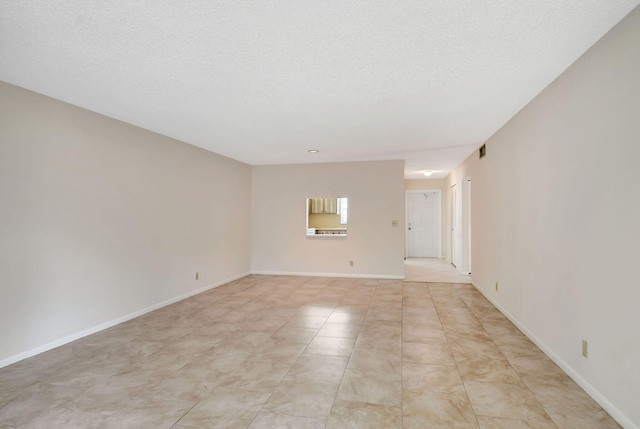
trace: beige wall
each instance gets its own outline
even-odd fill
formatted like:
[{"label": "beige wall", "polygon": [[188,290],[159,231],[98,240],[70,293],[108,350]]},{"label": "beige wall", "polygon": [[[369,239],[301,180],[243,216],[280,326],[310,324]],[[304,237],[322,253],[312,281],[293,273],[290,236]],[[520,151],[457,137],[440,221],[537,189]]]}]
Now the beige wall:
[{"label": "beige wall", "polygon": [[404,181],[405,185],[405,190],[440,190],[444,191],[446,188],[446,179],[410,179]]},{"label": "beige wall", "polygon": [[447,193],[448,191],[446,179],[410,179],[404,181],[405,185],[405,191],[412,190],[441,190],[441,205],[442,203],[441,211],[442,215],[441,236],[441,258],[447,258],[448,253],[446,253],[446,235],[448,231],[446,228],[445,211],[445,204],[447,201]]},{"label": "beige wall", "polygon": [[[404,274],[404,206],[403,161],[381,161],[346,163],[262,166],[253,166],[252,209],[252,271],[262,273],[292,273],[403,278]],[[306,197],[349,197],[348,237],[309,237],[305,236],[306,218]],[[398,220],[398,226],[392,226],[392,220]],[[354,267],[349,266],[349,260],[354,260]]]},{"label": "beige wall", "polygon": [[250,269],[250,202],[251,170],[249,166],[188,145],[4,83],[0,85],[0,366],[144,310],[212,285],[247,274]]},{"label": "beige wall", "polygon": [[[638,263],[640,235],[640,201],[638,197],[638,163],[640,153],[640,8],[636,9],[492,137],[487,141],[487,156],[480,161],[475,152],[448,177],[448,185],[459,183],[469,175],[472,179],[472,281],[488,296],[615,417],[626,428],[640,428],[640,311],[640,289],[634,268]],[[589,359],[581,357],[582,339],[589,341]],[[495,289],[495,282],[500,282],[499,293]]]}]

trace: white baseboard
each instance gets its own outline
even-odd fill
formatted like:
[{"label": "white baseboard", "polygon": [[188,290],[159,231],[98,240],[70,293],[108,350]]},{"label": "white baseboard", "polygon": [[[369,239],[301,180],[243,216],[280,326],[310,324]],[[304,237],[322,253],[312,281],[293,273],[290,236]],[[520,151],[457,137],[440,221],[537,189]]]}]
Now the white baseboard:
[{"label": "white baseboard", "polygon": [[480,288],[472,281],[472,285],[481,293],[523,333],[572,379],[625,429],[640,429],[637,425],[630,420],[621,410],[614,405],[585,379],[580,375],[567,363],[550,348],[529,330],[516,318],[491,297]]},{"label": "white baseboard", "polygon": [[299,272],[270,271],[252,271],[251,275],[252,274],[261,275],[272,275],[293,276],[316,277],[326,277],[349,278],[374,279],[404,280],[404,276],[382,275],[360,274],[332,273],[321,273]]},{"label": "white baseboard", "polygon": [[71,342],[84,337],[111,327],[143,315],[161,308],[188,298],[214,288],[249,275],[251,273],[243,273],[190,292],[168,300],[145,308],[118,318],[64,337],[54,341],[7,358],[0,360],[0,368],[4,367],[19,361],[39,354]]}]

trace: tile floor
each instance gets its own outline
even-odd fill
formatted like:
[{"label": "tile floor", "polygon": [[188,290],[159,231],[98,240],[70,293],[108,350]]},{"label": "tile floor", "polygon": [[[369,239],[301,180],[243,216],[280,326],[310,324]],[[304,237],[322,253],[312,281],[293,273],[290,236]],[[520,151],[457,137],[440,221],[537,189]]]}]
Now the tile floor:
[{"label": "tile floor", "polygon": [[303,277],[250,276],[0,370],[0,428],[283,428],[306,429],[393,428],[510,428],[616,428],[620,427],[591,399],[470,285]]},{"label": "tile floor", "polygon": [[448,262],[444,259],[440,258],[407,258],[404,265],[405,271],[405,282],[429,282],[452,283],[471,283],[470,275],[466,275],[459,272]]}]

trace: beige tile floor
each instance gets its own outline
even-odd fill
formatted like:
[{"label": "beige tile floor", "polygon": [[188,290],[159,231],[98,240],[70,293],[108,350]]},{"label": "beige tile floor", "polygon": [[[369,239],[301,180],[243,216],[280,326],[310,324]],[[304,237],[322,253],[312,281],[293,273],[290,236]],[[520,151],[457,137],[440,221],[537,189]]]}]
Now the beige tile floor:
[{"label": "beige tile floor", "polygon": [[440,258],[407,258],[404,265],[405,271],[405,281],[416,282],[462,283],[471,283],[470,275],[466,275],[459,272],[448,262],[444,259]]},{"label": "beige tile floor", "polygon": [[510,428],[616,428],[620,426],[470,285],[300,277],[250,276],[0,370],[0,428],[292,428],[296,429],[401,428]]}]

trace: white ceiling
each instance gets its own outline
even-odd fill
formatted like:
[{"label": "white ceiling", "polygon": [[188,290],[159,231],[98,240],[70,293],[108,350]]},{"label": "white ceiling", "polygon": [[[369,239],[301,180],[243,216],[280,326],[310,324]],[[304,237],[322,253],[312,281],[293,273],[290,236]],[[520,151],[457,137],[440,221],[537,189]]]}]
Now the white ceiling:
[{"label": "white ceiling", "polygon": [[[437,170],[433,177],[444,177],[631,10],[640,0],[458,0],[276,1],[254,0],[190,1],[0,0],[0,79],[253,165],[319,162],[406,159],[406,178],[419,178],[421,169]],[[311,156],[307,149],[318,149],[322,152]]]}]

